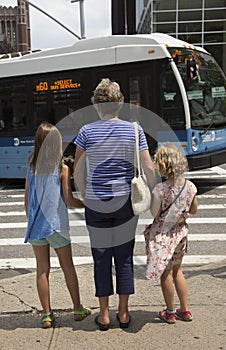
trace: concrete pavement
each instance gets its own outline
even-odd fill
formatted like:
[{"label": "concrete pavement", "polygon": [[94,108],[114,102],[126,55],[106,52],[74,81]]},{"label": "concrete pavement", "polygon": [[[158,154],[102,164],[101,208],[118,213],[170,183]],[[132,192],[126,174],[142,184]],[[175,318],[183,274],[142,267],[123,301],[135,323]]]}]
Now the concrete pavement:
[{"label": "concrete pavement", "polygon": [[130,350],[136,349],[149,350],[178,349],[189,350],[215,350],[226,349],[226,260],[220,263],[203,265],[198,267],[185,266],[184,270],[188,284],[190,305],[194,320],[188,323],[178,320],[175,325],[168,325],[157,318],[155,313],[163,307],[163,299],[159,285],[152,286],[144,276],[145,266],[135,266],[135,274],[136,294],[130,297],[130,312],[132,320],[130,327],[126,330],[120,329],[116,320],[117,304],[117,295],[110,297],[111,330],[101,333],[93,321],[99,311],[98,302],[94,295],[93,270],[92,265],[76,266],[79,278],[82,303],[92,308],[92,315],[81,322],[74,322],[71,310],[71,301],[60,269],[53,269],[50,276],[52,308],[56,311],[57,318],[55,327],[47,330],[42,329],[40,325],[41,309],[36,290],[35,273],[30,273],[0,280],[0,350],[37,350],[62,350],[66,349],[97,350],[115,349]]}]

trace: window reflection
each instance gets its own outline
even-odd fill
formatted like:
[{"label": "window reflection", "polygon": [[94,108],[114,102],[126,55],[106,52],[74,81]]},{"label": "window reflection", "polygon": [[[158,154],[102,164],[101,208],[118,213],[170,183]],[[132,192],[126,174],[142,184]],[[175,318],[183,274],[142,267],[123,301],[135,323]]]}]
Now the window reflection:
[{"label": "window reflection", "polygon": [[226,86],[221,72],[212,56],[204,53],[197,52],[192,50],[184,49],[177,50],[170,48],[169,49],[176,63],[183,80],[187,94],[190,108],[191,120],[191,124],[193,128],[213,128],[226,126]]}]

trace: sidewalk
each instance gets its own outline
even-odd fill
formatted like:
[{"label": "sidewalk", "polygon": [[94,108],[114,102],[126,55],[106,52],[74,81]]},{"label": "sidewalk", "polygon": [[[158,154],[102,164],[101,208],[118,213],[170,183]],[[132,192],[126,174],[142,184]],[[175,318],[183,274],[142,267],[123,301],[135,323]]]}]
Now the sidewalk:
[{"label": "sidewalk", "polygon": [[83,304],[92,308],[92,315],[81,322],[75,322],[70,311],[71,303],[61,270],[57,269],[52,270],[50,275],[52,308],[56,311],[57,319],[55,328],[45,330],[40,327],[40,314],[37,312],[41,310],[36,290],[35,273],[31,273],[10,278],[0,280],[0,350],[37,350],[62,350],[67,349],[94,350],[117,349],[128,350],[132,349],[147,350],[179,349],[188,350],[215,350],[226,349],[226,260],[221,263],[205,265],[194,267],[185,266],[184,270],[188,284],[190,304],[194,319],[189,324],[178,320],[175,325],[168,325],[157,318],[155,313],[163,307],[163,300],[159,285],[151,286],[149,281],[144,278],[144,266],[135,266],[135,272],[136,294],[130,297],[130,312],[132,320],[129,330],[120,329],[116,320],[117,302],[117,296],[111,296],[110,301],[111,329],[106,332],[100,332],[93,320],[98,313],[98,301],[94,296],[93,273],[92,265],[85,265],[76,267],[79,278],[81,297]]}]

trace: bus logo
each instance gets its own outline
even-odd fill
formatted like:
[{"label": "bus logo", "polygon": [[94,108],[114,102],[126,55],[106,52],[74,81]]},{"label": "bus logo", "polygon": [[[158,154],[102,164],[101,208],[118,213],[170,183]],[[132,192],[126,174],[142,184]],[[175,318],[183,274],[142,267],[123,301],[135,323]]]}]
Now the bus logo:
[{"label": "bus logo", "polygon": [[14,140],[14,146],[17,146],[15,147],[19,146],[20,142],[20,140],[19,139],[15,137]]}]

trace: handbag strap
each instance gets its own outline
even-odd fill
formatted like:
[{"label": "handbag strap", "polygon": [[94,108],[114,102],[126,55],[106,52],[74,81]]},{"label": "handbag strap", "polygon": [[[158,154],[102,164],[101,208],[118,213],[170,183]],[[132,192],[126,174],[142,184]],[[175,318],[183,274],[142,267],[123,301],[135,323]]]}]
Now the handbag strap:
[{"label": "handbag strap", "polygon": [[184,182],[184,183],[181,189],[178,194],[177,194],[172,202],[159,214],[162,215],[164,213],[173,205],[180,195],[185,187],[186,183],[186,178]]},{"label": "handbag strap", "polygon": [[135,133],[135,144],[134,161],[134,174],[136,174],[136,177],[140,176],[141,172],[140,164],[139,147],[139,141],[138,126],[137,122],[133,122],[134,129]]}]

